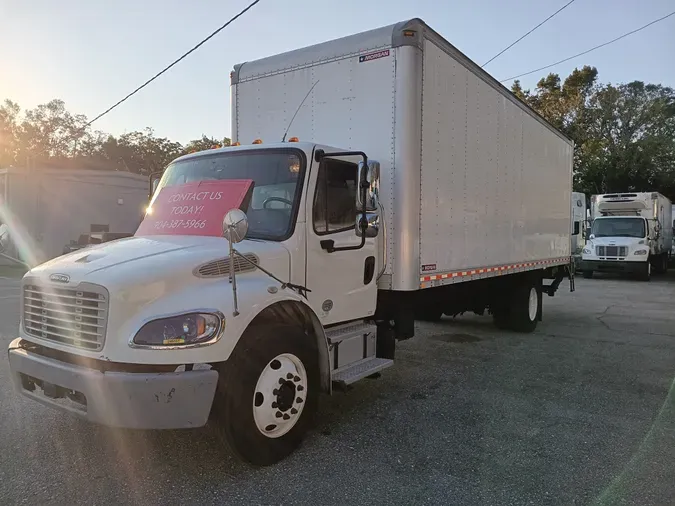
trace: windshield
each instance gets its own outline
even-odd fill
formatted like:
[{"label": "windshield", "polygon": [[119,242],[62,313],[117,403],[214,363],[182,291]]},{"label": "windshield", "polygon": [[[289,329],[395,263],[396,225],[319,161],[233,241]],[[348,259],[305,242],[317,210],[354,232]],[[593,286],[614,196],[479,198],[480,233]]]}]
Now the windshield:
[{"label": "windshield", "polygon": [[285,240],[292,234],[298,205],[305,163],[303,152],[293,149],[268,150],[221,152],[174,162],[168,166],[153,196],[152,203],[162,188],[187,183],[212,180],[249,179],[255,181],[251,202],[246,211],[249,223],[247,237],[272,240]]},{"label": "windshield", "polygon": [[603,218],[594,220],[592,228],[592,233],[597,237],[628,237],[643,238],[646,236],[645,221],[641,218]]}]

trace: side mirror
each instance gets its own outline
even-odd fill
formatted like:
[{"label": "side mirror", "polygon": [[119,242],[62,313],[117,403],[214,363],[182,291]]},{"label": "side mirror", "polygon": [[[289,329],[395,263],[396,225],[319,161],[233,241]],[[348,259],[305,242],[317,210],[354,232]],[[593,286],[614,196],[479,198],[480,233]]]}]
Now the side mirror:
[{"label": "side mirror", "polygon": [[[380,223],[379,218],[379,214],[375,213],[367,213],[366,217],[367,225],[365,229],[365,237],[369,238],[373,238],[377,236],[379,232]],[[360,237],[362,236],[362,228],[360,225],[360,223],[363,218],[362,214],[360,212],[356,218],[356,222],[355,227],[356,231],[356,235]]]},{"label": "side mirror", "polygon": [[358,188],[356,202],[358,211],[363,208],[362,195],[362,185],[365,185],[367,189],[366,194],[366,211],[377,211],[379,202],[380,168],[380,163],[374,160],[369,160],[366,167],[362,161],[358,166],[358,176],[357,180],[360,188]]},{"label": "side mirror", "polygon": [[149,199],[151,199],[155,192],[158,186],[163,174],[163,172],[155,172],[150,174],[149,179]]},{"label": "side mirror", "polygon": [[595,235],[593,234],[589,234],[589,239],[594,239],[595,237]]},{"label": "side mirror", "polygon": [[232,244],[241,242],[245,237],[248,230],[248,221],[245,212],[237,208],[235,208],[228,211],[224,217],[223,222],[223,236]]},{"label": "side mirror", "polygon": [[573,236],[574,235],[579,235],[580,231],[580,225],[579,221],[575,221],[574,224]]},{"label": "side mirror", "polygon": [[588,226],[585,230],[585,237],[587,238],[591,238],[591,228],[589,227]]}]

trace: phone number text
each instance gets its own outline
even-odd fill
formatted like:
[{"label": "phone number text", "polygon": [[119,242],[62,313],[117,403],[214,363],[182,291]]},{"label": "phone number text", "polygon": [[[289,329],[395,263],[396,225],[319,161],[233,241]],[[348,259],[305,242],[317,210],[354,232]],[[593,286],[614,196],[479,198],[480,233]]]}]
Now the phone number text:
[{"label": "phone number text", "polygon": [[155,222],[155,229],[161,230],[170,229],[201,229],[205,228],[206,224],[206,220],[164,220]]}]

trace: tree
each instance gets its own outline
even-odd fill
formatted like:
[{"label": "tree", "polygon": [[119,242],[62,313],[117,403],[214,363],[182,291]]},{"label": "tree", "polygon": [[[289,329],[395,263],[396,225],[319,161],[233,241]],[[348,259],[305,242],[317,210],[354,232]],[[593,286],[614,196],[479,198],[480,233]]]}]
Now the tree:
[{"label": "tree", "polygon": [[83,115],[73,115],[65,109],[64,101],[55,99],[46,104],[41,104],[34,109],[26,111],[18,130],[19,150],[20,154],[30,155],[34,160],[62,159],[69,158],[76,154],[77,141],[87,134],[87,118]]},{"label": "tree", "polygon": [[0,107],[0,168],[6,166],[12,165],[17,162],[18,136],[18,127],[17,122],[20,111],[20,107],[15,103],[6,99]]},{"label": "tree", "polygon": [[196,139],[191,141],[185,146],[183,150],[184,154],[205,150],[211,149],[215,147],[229,146],[231,144],[230,139],[226,137],[222,141],[215,138],[202,135],[201,139]]},{"label": "tree", "polygon": [[574,161],[574,185],[576,190],[589,194],[619,191],[660,191],[675,200],[675,96],[672,89],[658,85],[647,85],[638,81],[617,86],[597,84],[597,69],[586,66],[572,72],[562,84],[558,74],[550,74],[539,81],[534,91],[524,90],[517,80],[511,88],[516,96],[532,107],[553,125],[571,138],[575,142]]},{"label": "tree", "polygon": [[671,88],[635,81],[617,86],[606,85],[598,89],[590,101],[587,121],[588,141],[584,147],[584,167],[579,176],[579,186],[593,192],[638,191],[659,191],[674,199],[675,195],[675,92]]}]

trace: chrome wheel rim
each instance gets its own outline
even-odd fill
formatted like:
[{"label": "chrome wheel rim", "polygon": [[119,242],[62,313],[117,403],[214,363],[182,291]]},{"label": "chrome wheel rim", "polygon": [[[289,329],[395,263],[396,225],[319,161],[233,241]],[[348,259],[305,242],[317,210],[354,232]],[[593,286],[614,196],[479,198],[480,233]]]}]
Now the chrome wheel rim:
[{"label": "chrome wheel rim", "polygon": [[534,321],[536,319],[538,307],[538,295],[536,287],[532,287],[529,294],[528,309],[528,314],[530,321]]},{"label": "chrome wheel rim", "polygon": [[278,438],[289,432],[297,423],[301,417],[307,396],[308,383],[306,370],[301,360],[296,355],[285,353],[277,356],[266,364],[258,379],[253,396],[253,412],[255,424],[260,432],[268,438]]}]

